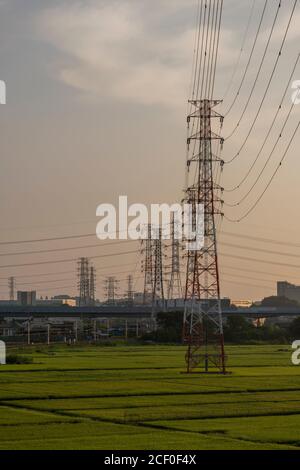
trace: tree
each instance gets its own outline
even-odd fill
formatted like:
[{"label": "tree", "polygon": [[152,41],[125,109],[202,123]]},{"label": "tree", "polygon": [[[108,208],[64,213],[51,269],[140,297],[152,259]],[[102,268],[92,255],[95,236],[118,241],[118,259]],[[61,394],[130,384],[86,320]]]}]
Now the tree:
[{"label": "tree", "polygon": [[271,297],[267,297],[262,300],[261,305],[265,307],[294,307],[299,305],[297,301],[289,299],[283,296],[269,296]]},{"label": "tree", "polygon": [[299,339],[300,341],[300,317],[297,317],[292,323],[290,326],[290,333],[293,340]]},{"label": "tree", "polygon": [[228,316],[227,321],[224,327],[224,331],[225,341],[228,341],[241,343],[246,341],[252,338],[253,334],[253,330],[255,330],[255,328],[244,316],[240,315],[236,315],[232,316]]}]

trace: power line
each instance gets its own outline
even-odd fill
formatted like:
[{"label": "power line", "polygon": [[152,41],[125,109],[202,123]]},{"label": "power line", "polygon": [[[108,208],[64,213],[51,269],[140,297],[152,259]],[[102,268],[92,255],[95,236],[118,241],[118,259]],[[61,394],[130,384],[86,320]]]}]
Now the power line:
[{"label": "power line", "polygon": [[[219,47],[220,37],[221,25],[223,14],[223,0],[221,0],[220,7],[220,12],[219,12],[217,7],[215,23],[215,35],[214,39],[212,55],[213,57],[211,72],[209,80],[211,87],[208,91],[209,91],[209,95],[210,100],[212,100],[214,92],[216,76],[217,65],[217,61],[219,52]],[[218,6],[219,8],[219,3]]]},{"label": "power line", "polygon": [[[226,269],[230,269],[235,271],[248,272],[257,274],[261,274],[270,275],[278,279],[283,277],[290,278],[294,276],[289,275],[275,274],[263,271],[254,270],[237,268],[230,266],[222,266]],[[19,284],[20,286],[31,285],[36,286],[42,284],[46,284],[60,281],[56,279],[51,281],[42,281],[35,283],[25,283]],[[256,281],[261,280],[265,282],[274,282],[273,280],[265,279],[260,279],[247,276],[243,276],[239,274],[237,278],[243,278]],[[73,287],[73,283],[72,286],[57,286],[49,289],[49,290],[64,289],[69,287]],[[129,271],[119,271],[112,274],[129,274]],[[231,277],[235,277],[233,275],[222,270],[224,274]],[[138,277],[134,277],[135,281],[142,279],[142,275]],[[73,279],[62,279],[61,281],[66,282],[69,281],[73,281]],[[120,281],[124,281],[128,279],[124,277],[118,280]],[[0,287],[6,287],[5,285],[1,285]],[[107,276],[100,276],[104,278]],[[47,290],[40,288],[44,291]],[[75,278],[74,281],[75,283]]]},{"label": "power line", "polygon": [[241,279],[246,279],[256,281],[256,282],[260,281],[272,283],[273,287],[274,285],[274,280],[261,279],[252,277],[250,276],[246,276],[238,274],[237,276],[234,275],[226,272],[222,270],[222,273],[223,275],[238,279],[243,278]]},{"label": "power line", "polygon": [[253,0],[252,5],[246,26],[246,28],[243,36],[241,49],[240,49],[238,58],[233,69],[233,72],[224,93],[223,97],[223,101],[225,100],[230,90],[237,72],[245,46],[247,39],[250,27],[251,22],[252,20],[255,7],[256,3],[256,0]]},{"label": "power line", "polygon": [[[39,277],[54,276],[61,275],[72,274],[75,272],[73,271],[64,271],[59,273],[55,272],[51,273],[46,273],[32,274],[16,276],[18,279],[27,278]],[[97,270],[101,270],[117,268],[125,266],[128,266],[135,265],[135,263],[124,263],[126,264],[121,264],[109,266],[103,266],[97,267]],[[0,280],[7,280],[7,277],[1,277]]]},{"label": "power line", "polygon": [[[228,189],[224,189],[225,192],[233,192],[241,187],[251,173],[257,162],[261,154],[274,127],[276,121],[279,114],[282,109],[282,106],[290,86],[290,83],[294,74],[299,61],[300,54],[298,54],[296,61],[294,65],[290,76],[287,82],[287,84],[283,95],[272,122],[261,147],[254,161],[245,175],[238,185]],[[227,163],[229,162],[225,162],[225,164]]]},{"label": "power line", "polygon": [[230,232],[222,231],[222,235],[229,236],[237,238],[241,238],[256,241],[264,242],[269,244],[270,243],[287,246],[293,247],[300,248],[300,244],[291,242],[281,241],[270,238],[260,237],[256,237],[248,235],[234,233]]},{"label": "power line", "polygon": [[241,205],[248,197],[252,192],[261,178],[269,162],[270,162],[279,142],[282,137],[290,117],[295,105],[294,101],[290,108],[283,125],[272,149],[262,169],[259,173],[257,177],[254,182],[250,188],[246,193],[238,202],[234,203],[224,203],[229,207],[236,207]]},{"label": "power line", "polygon": [[[3,245],[14,245],[19,244],[36,243],[54,241],[68,240],[75,239],[94,237],[95,238],[98,234],[97,235],[95,231],[94,233],[82,234],[66,236],[53,237],[49,238],[31,239],[22,240],[10,241],[4,241],[0,242],[0,246]],[[103,232],[100,234],[104,236],[110,235],[114,235],[127,232],[127,230],[115,230],[117,231],[107,232]],[[166,223],[168,224],[163,224],[166,225],[170,225],[170,223]],[[137,240],[132,240],[135,241]]]},{"label": "power line", "polygon": [[229,107],[225,113],[225,118],[230,113],[236,102],[240,94],[242,88],[249,69],[257,42],[260,32],[261,28],[265,15],[268,2],[268,0],[265,0],[265,1],[261,17],[259,23],[258,27],[254,40],[251,50],[249,58],[241,81],[234,99],[232,103]]},{"label": "power line", "polygon": [[[255,269],[243,268],[239,267],[237,268],[235,267],[222,264],[222,268],[226,269],[233,270],[236,272],[243,272],[247,273],[260,274],[270,276],[275,278],[276,280],[284,278],[287,279],[296,279],[295,275],[281,273],[277,273],[265,271],[263,271]],[[275,281],[271,279],[267,281],[273,282]],[[299,277],[296,278],[299,279]],[[257,277],[256,280],[258,280]]]},{"label": "power line", "polygon": [[[65,236],[53,237],[49,238],[29,239],[24,240],[8,241],[4,241],[0,242],[0,245],[14,245],[19,244],[36,243],[54,241],[68,240],[75,239],[94,237],[94,239],[97,235],[95,231],[94,233],[84,234]],[[101,233],[101,235],[107,235],[118,234],[127,232],[127,230],[115,230],[117,231]]]},{"label": "power line", "polygon": [[35,282],[36,281],[30,282],[21,283],[17,282],[18,287],[19,286],[33,285],[48,284],[62,282],[68,282],[75,281],[75,276],[74,278],[62,279],[47,280]]},{"label": "power line", "polygon": [[1,227],[1,231],[10,231],[23,230],[27,230],[31,231],[33,229],[42,229],[58,227],[65,227],[77,225],[82,225],[88,223],[93,224],[95,223],[95,219],[85,219],[85,220],[69,222],[70,223],[59,223],[55,224],[39,225],[22,226],[8,227]]},{"label": "power line", "polygon": [[[123,282],[128,281],[128,276],[125,277],[116,279],[119,281],[117,282]],[[142,279],[145,277],[143,276],[139,276],[137,277],[133,277],[133,281],[137,281]],[[126,274],[130,275],[132,274],[127,272]],[[103,277],[105,280],[105,276],[100,276]]]},{"label": "power line", "polygon": [[[237,154],[228,161],[224,162],[227,164],[233,162],[239,155],[245,146],[250,136],[259,116],[267,95],[274,77],[279,61],[280,60],[287,36],[295,10],[298,0],[295,0],[294,4],[285,32],[277,57],[266,88],[264,94],[257,112],[248,132]],[[227,139],[233,135],[232,133]]]},{"label": "power line", "polygon": [[44,292],[48,292],[60,290],[65,289],[76,289],[76,285],[74,281],[74,284],[71,284],[63,286],[57,286],[45,289],[43,288],[40,289],[40,291]]},{"label": "power line", "polygon": [[224,216],[229,222],[238,223],[247,218],[255,209],[269,188],[275,177],[277,173],[281,167],[284,160],[287,154],[298,130],[300,125],[300,120],[294,132],[284,153],[284,154],[269,181],[263,192],[262,192],[257,200],[243,216],[237,219],[232,219],[228,217],[225,214]]},{"label": "power line", "polygon": [[65,236],[46,238],[34,239],[26,240],[8,241],[0,242],[0,245],[14,245],[19,244],[36,243],[54,241],[66,240],[92,237],[96,238],[96,233],[92,233],[94,234],[83,234],[77,235]]},{"label": "power line", "polygon": [[224,253],[219,253],[221,256],[245,261],[255,262],[272,265],[279,266],[288,267],[298,269],[300,269],[300,265],[291,264],[289,263],[273,262],[271,261],[258,258],[248,257],[230,254]]},{"label": "power line", "polygon": [[37,289],[37,291],[39,290],[43,292],[48,292],[60,290],[65,289],[73,289],[75,290],[76,285],[74,281],[74,284],[72,284],[61,286],[55,286],[48,288],[43,288]]},{"label": "power line", "polygon": [[237,285],[241,285],[249,287],[249,286],[257,288],[262,288],[272,290],[274,289],[269,286],[260,285],[254,284],[246,283],[235,281],[231,281],[223,278],[222,281],[223,282],[232,284]]},{"label": "power line", "polygon": [[69,247],[52,249],[40,250],[30,251],[20,252],[4,253],[0,253],[0,257],[10,256],[25,255],[41,254],[46,253],[51,253],[69,251],[96,248],[118,245],[128,243],[137,242],[137,240],[124,240],[120,241],[116,241],[105,243],[101,243],[100,240],[98,244],[88,245],[82,245],[73,247]]},{"label": "power line", "polygon": [[[12,265],[8,265],[0,266],[0,269],[9,268],[21,267],[32,266],[42,265],[49,264],[57,264],[71,262],[77,261],[77,258],[72,258],[70,259],[56,260],[37,262],[18,264]],[[100,255],[98,255],[90,257],[91,259],[95,259],[108,257],[115,256],[126,255],[136,253],[139,251],[137,250],[133,250],[131,251],[116,253],[112,253]]]},{"label": "power line", "polygon": [[196,72],[198,69],[199,54],[200,42],[200,34],[201,30],[200,26],[202,22],[203,10],[203,0],[201,0],[201,7],[200,4],[200,0],[199,0],[198,4],[197,21],[197,26],[195,39],[194,52],[193,64],[192,69],[192,73],[191,82],[193,82],[193,88],[191,96],[195,99],[195,94],[197,77]]},{"label": "power line", "polygon": [[[210,1],[208,6],[207,23],[205,36],[204,43],[205,44],[204,49],[203,69],[202,77],[201,81],[200,96],[202,98],[203,94],[205,83],[205,76],[207,59],[208,53],[207,55],[207,50],[209,33],[209,29],[211,13],[211,4],[212,2]],[[205,12],[207,9],[207,3],[205,3]],[[198,85],[200,82],[200,77],[201,73],[199,73],[199,78]],[[201,72],[201,68],[199,68],[199,72]],[[204,30],[205,28],[205,21],[204,23]],[[198,90],[199,92],[199,88],[198,86]]]},{"label": "power line", "polygon": [[[76,280],[75,277],[71,279],[70,278],[66,279],[58,279],[46,280],[35,282],[36,281],[18,283],[17,282],[18,286],[28,286],[26,285],[37,286],[43,284],[55,283],[62,282],[74,281],[75,284]],[[127,274],[129,273],[128,269],[127,271],[119,271],[112,274]],[[126,265],[131,266],[136,265],[136,263],[135,263],[131,263]],[[104,269],[108,271],[110,267],[102,267],[102,269]],[[73,274],[73,271],[68,272]],[[1,287],[5,287],[3,284]],[[107,277],[105,276],[100,276],[103,277]],[[39,276],[41,275],[36,275]],[[7,278],[2,278],[5,279]]]},{"label": "power line", "polygon": [[[300,247],[300,245],[293,243],[280,241],[268,238],[253,237],[246,235],[242,235],[224,232],[222,232],[226,235],[235,236],[233,237],[243,238],[256,241],[260,241],[268,243],[272,243],[297,247]],[[248,249],[253,251],[257,251],[264,252],[272,254],[277,254],[285,256],[291,256],[296,257],[297,255],[289,253],[281,253],[277,251],[265,250],[258,248],[254,248],[246,246],[230,245],[232,244],[224,243],[222,245],[238,248]],[[57,273],[43,273],[39,274],[17,276],[20,278],[37,277],[46,276],[57,275]],[[103,266],[97,269],[107,270],[111,269],[115,267],[126,266],[130,266],[136,263],[127,263],[127,264],[108,266]],[[126,253],[119,253],[117,254],[112,254],[96,256],[95,258],[118,255],[124,254]],[[59,262],[70,261],[74,261],[74,259],[70,260],[63,260],[53,261],[54,263]],[[66,271],[59,274],[68,274],[72,273],[72,271]],[[52,281],[41,281],[38,283],[49,282],[54,282]],[[139,251],[132,251],[129,253],[136,253]],[[42,262],[43,265],[49,262]],[[21,284],[26,286],[26,282]],[[37,263],[28,263],[31,265]],[[6,278],[0,278],[1,279],[6,280]],[[121,273],[125,273],[124,271]],[[27,283],[28,284],[32,283]]]},{"label": "power line", "polygon": [[252,87],[248,98],[244,107],[241,115],[236,125],[233,130],[225,139],[225,140],[229,140],[234,134],[240,125],[241,122],[247,110],[255,89],[262,70],[263,65],[268,51],[272,36],[273,36],[274,30],[278,18],[280,7],[281,9],[281,0],[279,0],[278,6],[269,35],[265,48],[259,67]]},{"label": "power line", "polygon": [[[199,23],[197,41],[196,55],[194,71],[194,82],[192,98],[190,102],[190,115],[192,110],[193,104],[197,100],[201,101],[203,97],[209,99],[211,99],[214,90],[217,64],[217,59],[219,48],[220,33],[223,8],[223,0],[214,0],[214,2],[205,2],[204,8],[202,1],[199,16]],[[199,119],[195,125],[195,120],[193,120],[191,136],[193,135],[196,125],[196,134],[198,133],[200,124]],[[195,155],[197,141],[195,139],[193,146],[193,155]],[[189,158],[189,151],[187,155],[187,161]],[[188,170],[187,172],[187,179],[188,181]]]},{"label": "power line", "polygon": [[300,258],[300,254],[292,253],[286,253],[273,250],[270,250],[257,247],[253,247],[242,245],[233,244],[225,242],[219,242],[220,245],[225,246],[232,248],[243,249],[250,251],[259,252],[281,256],[291,257],[294,258]]},{"label": "power line", "polygon": [[[122,271],[110,272],[108,269],[107,272],[108,272],[112,275],[115,276],[113,275],[126,274],[131,274],[131,271],[125,270],[127,271]],[[107,275],[101,274],[100,277],[107,278]],[[126,279],[125,277],[124,279]],[[134,273],[134,270],[133,271]]]},{"label": "power line", "polygon": [[[63,271],[65,272],[56,273],[58,272],[50,273],[32,274],[17,276],[15,277],[19,279],[22,278],[41,277],[48,276],[53,276],[53,275],[57,276],[57,274],[61,275],[72,274],[75,272],[73,271]],[[0,280],[5,280],[8,278],[6,277],[1,277]]]}]

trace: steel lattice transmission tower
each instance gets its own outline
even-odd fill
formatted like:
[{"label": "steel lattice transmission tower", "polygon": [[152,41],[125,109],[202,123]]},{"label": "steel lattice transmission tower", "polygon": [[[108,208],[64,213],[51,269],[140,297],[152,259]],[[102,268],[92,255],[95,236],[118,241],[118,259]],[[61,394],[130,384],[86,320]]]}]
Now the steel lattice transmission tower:
[{"label": "steel lattice transmission tower", "polygon": [[90,293],[89,270],[89,262],[88,258],[81,258],[78,262],[78,279],[79,301],[79,305],[82,306],[89,305],[90,299]]},{"label": "steel lattice transmission tower", "polygon": [[130,307],[131,306],[134,304],[134,298],[133,281],[133,276],[131,275],[129,275],[127,279],[128,286],[127,289],[127,303]]},{"label": "steel lattice transmission tower", "polygon": [[89,303],[90,305],[94,305],[95,304],[96,286],[96,271],[93,265],[91,265],[90,268],[89,290]]},{"label": "steel lattice transmission tower", "polygon": [[149,224],[147,227],[147,236],[145,240],[142,240],[142,245],[144,246],[141,253],[145,255],[144,260],[142,266],[142,271],[144,274],[144,282],[143,303],[144,305],[150,303],[151,303],[153,294],[153,283],[154,279],[153,272],[153,253],[154,249],[153,245],[154,241],[152,237],[152,226]]},{"label": "steel lattice transmission tower", "polygon": [[182,299],[183,295],[180,270],[180,243],[179,238],[177,235],[178,227],[178,223],[173,215],[171,226],[171,248],[172,252],[171,257],[171,271],[169,283],[168,288],[168,301],[176,299]]},{"label": "steel lattice transmission tower", "polygon": [[107,304],[111,305],[115,305],[116,301],[118,285],[118,282],[114,276],[111,276],[107,278],[105,282],[105,287],[107,300]]},{"label": "steel lattice transmission tower", "polygon": [[10,301],[14,301],[15,297],[15,279],[14,277],[10,277],[8,280],[9,292],[9,299]]},{"label": "steel lattice transmission tower", "polygon": [[189,166],[193,163],[197,163],[197,182],[187,189],[186,201],[192,205],[193,221],[196,222],[197,212],[197,203],[204,206],[204,247],[200,250],[188,252],[185,300],[184,325],[184,340],[188,347],[186,355],[187,369],[189,373],[200,364],[204,367],[204,371],[208,372],[210,366],[216,367],[225,374],[225,357],[220,292],[215,218],[216,214],[222,214],[216,209],[216,205],[219,201],[217,193],[220,188],[213,179],[213,163],[220,163],[220,159],[212,154],[212,148],[211,143],[213,139],[218,140],[222,139],[211,131],[211,118],[220,116],[212,109],[220,102],[216,101],[202,100],[192,102],[195,110],[189,117],[189,122],[192,118],[200,120],[200,131],[188,138],[188,146],[193,139],[198,142],[200,151],[197,157],[187,162]]},{"label": "steel lattice transmission tower", "polygon": [[[213,100],[223,3],[223,0],[208,0],[201,3],[199,11],[198,42],[195,52],[194,82],[192,98],[189,102],[187,152],[187,180],[185,202],[191,204],[191,224],[194,230],[198,228],[199,207],[202,206],[204,216],[203,225],[204,247],[197,247],[194,251],[190,245],[187,255],[187,264],[183,337],[187,347],[186,358],[187,372],[191,372],[199,366],[206,374],[210,369],[217,370],[222,373],[226,372],[221,304],[216,231],[216,215],[222,215],[220,209],[222,202],[220,198],[221,189],[217,181],[218,167],[223,165],[219,152],[223,145],[224,140],[212,130],[212,123],[217,119],[222,127],[223,117],[214,110],[221,101]],[[189,242],[195,242],[196,237],[190,234]]]},{"label": "steel lattice transmission tower", "polygon": [[155,229],[155,236],[153,242],[154,249],[153,258],[154,265],[153,268],[153,281],[152,304],[152,314],[154,315],[156,310],[158,306],[162,307],[164,311],[165,309],[164,282],[163,275],[163,253],[162,232],[162,228]]}]

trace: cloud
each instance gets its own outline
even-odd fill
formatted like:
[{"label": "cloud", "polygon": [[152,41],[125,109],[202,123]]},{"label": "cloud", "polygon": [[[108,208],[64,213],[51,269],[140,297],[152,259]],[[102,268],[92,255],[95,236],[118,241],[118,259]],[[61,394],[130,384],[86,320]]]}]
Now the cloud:
[{"label": "cloud", "polygon": [[[132,1],[91,1],[81,2],[77,1],[44,10],[38,17],[38,30],[43,39],[54,46],[63,53],[63,63],[57,64],[57,77],[66,84],[76,89],[100,97],[109,97],[125,100],[148,106],[157,105],[176,107],[186,101],[191,67],[194,36],[194,25],[187,22],[177,22],[181,14],[195,8],[195,1],[170,0],[159,0],[160,9],[155,9],[155,2]],[[232,33],[225,30],[222,34],[222,63],[229,61],[231,56],[231,46],[234,42]],[[171,22],[176,16],[176,28]]]}]

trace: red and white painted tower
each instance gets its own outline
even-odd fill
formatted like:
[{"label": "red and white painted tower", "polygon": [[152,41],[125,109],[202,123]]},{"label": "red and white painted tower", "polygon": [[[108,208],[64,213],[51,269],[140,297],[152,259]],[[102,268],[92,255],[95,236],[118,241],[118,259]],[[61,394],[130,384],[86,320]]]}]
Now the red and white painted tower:
[{"label": "red and white painted tower", "polygon": [[[225,373],[225,359],[218,262],[216,226],[216,215],[222,216],[220,209],[221,205],[220,193],[221,189],[217,181],[218,167],[222,167],[222,161],[219,155],[224,140],[212,130],[213,122],[217,120],[222,126],[223,118],[215,109],[220,102],[212,99],[213,94],[222,10],[222,1],[207,1],[200,7],[198,31],[198,46],[195,63],[193,95],[190,101],[190,112],[188,116],[187,163],[187,180],[185,202],[192,205],[192,223],[195,230],[197,226],[198,205],[202,205],[204,216],[204,246],[200,249],[187,251],[187,263],[183,336],[184,341],[187,346],[186,358],[187,372],[191,372],[199,366],[206,373],[211,370]],[[193,242],[196,238],[191,238],[187,241]]]}]

